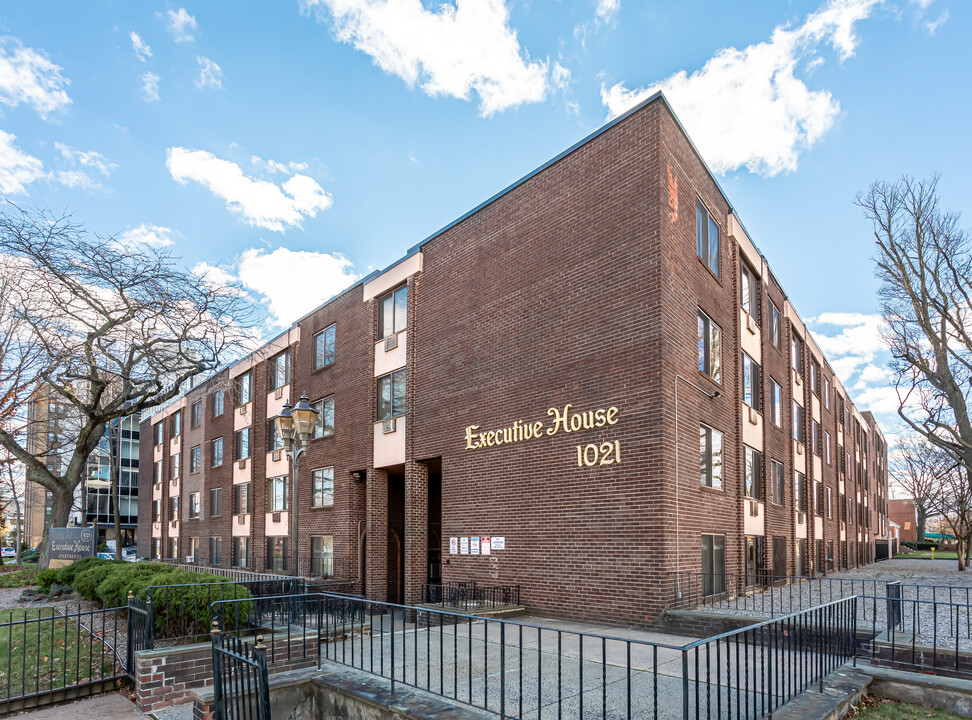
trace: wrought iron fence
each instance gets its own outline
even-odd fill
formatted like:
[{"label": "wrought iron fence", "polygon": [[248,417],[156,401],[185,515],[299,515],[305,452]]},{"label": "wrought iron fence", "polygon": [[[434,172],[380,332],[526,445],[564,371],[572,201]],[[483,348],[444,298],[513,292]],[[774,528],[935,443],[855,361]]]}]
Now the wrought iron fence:
[{"label": "wrought iron fence", "polygon": [[443,607],[458,608],[465,610],[482,610],[514,605],[520,605],[520,586],[479,586],[474,582],[452,582],[450,583],[427,584],[423,585],[423,603],[428,604],[439,605]]},{"label": "wrought iron fence", "polygon": [[211,633],[214,682],[215,720],[271,720],[267,661],[262,636],[256,637],[256,644],[252,647],[234,635],[226,635],[215,623]]},{"label": "wrought iron fence", "polygon": [[106,684],[126,676],[126,646],[127,638],[126,607],[95,610],[82,610],[79,605],[74,611],[54,608],[16,609],[0,611],[0,714],[23,706],[42,703],[91,692],[100,692]]},{"label": "wrought iron fence", "polygon": [[[585,718],[699,718],[762,717],[757,711],[771,712],[854,656],[856,621],[853,597],[684,646],[585,632],[422,607],[411,607],[323,593],[273,598],[273,612],[253,620],[270,640],[266,662],[271,666],[303,657],[340,663],[386,679],[392,687],[406,685],[505,717],[524,717],[538,713]],[[236,601],[214,602],[214,616],[228,619],[241,604]],[[245,630],[237,617],[237,636]]]},{"label": "wrought iron fence", "polygon": [[141,650],[149,650],[154,649],[154,629],[153,606],[151,598],[139,599],[133,597],[133,593],[129,589],[128,596],[127,617],[126,668],[128,676],[134,679],[134,653]]}]

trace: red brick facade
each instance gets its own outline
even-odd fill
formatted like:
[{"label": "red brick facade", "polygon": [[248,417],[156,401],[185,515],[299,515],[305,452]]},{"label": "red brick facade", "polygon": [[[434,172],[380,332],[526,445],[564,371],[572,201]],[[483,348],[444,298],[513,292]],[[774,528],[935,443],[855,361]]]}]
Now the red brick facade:
[{"label": "red brick facade", "polygon": [[[428,580],[475,581],[483,585],[520,584],[522,604],[550,613],[636,622],[653,621],[675,593],[674,571],[701,572],[703,534],[725,537],[725,573],[745,575],[751,551],[756,573],[810,574],[856,566],[875,559],[874,542],[887,537],[886,445],[871,415],[858,413],[665,101],[659,97],[647,102],[413,249],[400,263],[371,276],[301,320],[246,363],[253,371],[250,534],[255,568],[266,566],[268,447],[268,408],[280,402],[268,386],[272,357],[288,347],[292,358],[287,397],[334,398],[334,436],[311,440],[301,460],[299,571],[304,572],[314,535],[333,538],[334,569],[374,599],[418,603]],[[203,486],[231,493],[233,409],[227,400],[228,422],[205,420],[207,441],[223,435],[226,472],[202,471]],[[722,488],[700,485],[700,424],[722,433]],[[699,311],[721,328],[721,382],[699,371]],[[394,424],[378,422],[378,378],[397,369],[405,373],[407,392]],[[381,297],[407,284],[407,322],[386,341],[379,327]],[[237,532],[226,497],[223,517],[183,521],[177,531],[180,549],[192,538]],[[718,275],[697,255],[697,199],[719,228]],[[311,508],[311,471],[333,466],[334,507]],[[488,555],[450,554],[450,538],[503,537],[506,547]],[[335,325],[334,364],[314,371],[314,335]],[[761,368],[752,412],[743,397],[742,352],[747,352]],[[747,499],[742,478],[746,445],[762,454],[758,489]],[[240,367],[185,394],[186,407],[215,384],[231,387]],[[749,313],[740,308],[743,264],[756,279]],[[770,421],[771,380],[781,386],[781,424]],[[792,400],[797,399],[807,432],[803,442],[794,441]],[[805,473],[805,511],[794,507],[796,471]],[[780,347],[770,341],[771,306],[780,310]],[[151,438],[150,424],[173,413],[177,403],[146,418],[142,438]],[[773,488],[773,461],[783,464],[782,498]],[[157,450],[143,440],[142,465],[149,468]],[[791,339],[799,340],[798,372],[792,369]]]}]

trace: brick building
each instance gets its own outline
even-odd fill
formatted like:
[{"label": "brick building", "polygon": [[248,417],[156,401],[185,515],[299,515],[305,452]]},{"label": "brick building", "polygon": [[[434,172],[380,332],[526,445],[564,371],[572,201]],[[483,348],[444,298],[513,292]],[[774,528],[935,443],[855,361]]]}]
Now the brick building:
[{"label": "brick building", "polygon": [[913,498],[905,498],[903,499],[889,499],[889,510],[890,520],[896,523],[901,527],[900,534],[900,539],[903,541],[917,542],[917,510]]},{"label": "brick building", "polygon": [[391,267],[368,277],[311,313],[254,355],[142,418],[143,491],[141,553],[288,571],[288,465],[270,425],[285,401],[306,394],[323,412],[300,466],[300,539],[298,572],[345,576],[370,598],[417,603],[429,581],[474,581],[486,585],[520,584],[523,604],[555,614],[634,621],[653,620],[675,592],[675,575],[718,593],[728,573],[756,582],[766,576],[824,573],[873,561],[876,543],[887,539],[887,450],[872,415],[855,407],[662,95],[655,95],[416,246]]}]

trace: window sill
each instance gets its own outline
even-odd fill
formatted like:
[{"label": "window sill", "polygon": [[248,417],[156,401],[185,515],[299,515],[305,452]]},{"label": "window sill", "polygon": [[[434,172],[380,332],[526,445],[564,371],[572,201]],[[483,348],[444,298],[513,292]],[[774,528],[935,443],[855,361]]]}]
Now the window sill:
[{"label": "window sill", "polygon": [[331,510],[335,509],[333,504],[331,505],[323,505],[319,506],[313,505],[309,509],[316,510]]},{"label": "window sill", "polygon": [[335,360],[318,368],[312,369],[312,375],[320,373],[327,370],[331,368],[335,365]]},{"label": "window sill", "polygon": [[712,493],[721,495],[725,495],[725,491],[724,487],[715,487],[703,485],[699,485],[700,489],[704,492]]}]

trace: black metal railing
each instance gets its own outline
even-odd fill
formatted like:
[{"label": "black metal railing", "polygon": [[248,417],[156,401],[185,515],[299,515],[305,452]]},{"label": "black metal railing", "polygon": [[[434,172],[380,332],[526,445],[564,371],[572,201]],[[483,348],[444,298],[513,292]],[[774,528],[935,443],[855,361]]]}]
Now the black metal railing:
[{"label": "black metal railing", "polygon": [[233,635],[228,635],[220,631],[219,626],[215,624],[211,632],[214,685],[214,700],[215,720],[271,720],[267,661],[262,636],[258,636],[253,647]]},{"label": "black metal railing", "polygon": [[29,700],[32,705],[64,698],[69,691],[74,697],[90,692],[101,692],[106,684],[126,676],[126,607],[82,611],[80,604],[75,610],[51,608],[15,609],[0,612],[0,713],[11,711]]},{"label": "black metal railing", "polygon": [[423,603],[466,610],[484,610],[507,606],[520,605],[520,586],[479,586],[474,582],[451,582],[447,583],[427,584],[423,585]]},{"label": "black metal railing", "polygon": [[125,667],[130,678],[134,679],[134,653],[141,650],[154,650],[154,629],[153,606],[151,598],[139,599],[134,597],[131,590],[128,594],[127,617],[126,661]]},{"label": "black metal railing", "polygon": [[[542,713],[567,717],[680,718],[763,717],[750,710],[776,709],[809,687],[819,686],[824,676],[854,656],[856,624],[855,599],[851,598],[683,646],[585,632],[422,607],[410,607],[326,593],[272,598],[273,612],[256,619],[260,630],[246,630],[237,617],[235,635],[257,631],[270,638],[267,665],[305,659],[339,663],[386,679],[392,687],[406,685],[505,717],[522,717]],[[241,604],[236,601],[214,602],[213,616],[229,620]]]},{"label": "black metal railing", "polygon": [[972,678],[972,615],[968,601],[958,602],[923,600],[899,596],[891,585],[884,596],[860,597],[861,607],[867,612],[862,624],[868,639],[861,644],[861,654],[873,664],[918,672],[927,672]]}]

